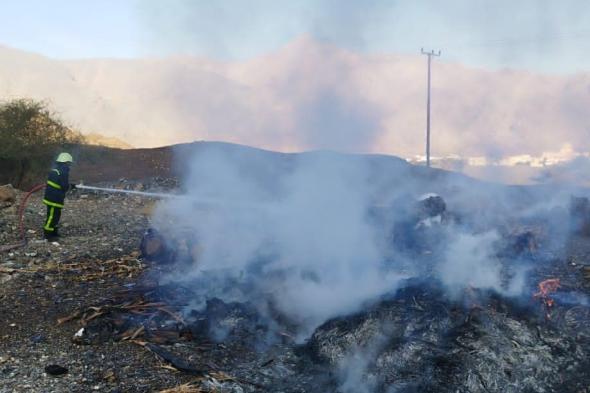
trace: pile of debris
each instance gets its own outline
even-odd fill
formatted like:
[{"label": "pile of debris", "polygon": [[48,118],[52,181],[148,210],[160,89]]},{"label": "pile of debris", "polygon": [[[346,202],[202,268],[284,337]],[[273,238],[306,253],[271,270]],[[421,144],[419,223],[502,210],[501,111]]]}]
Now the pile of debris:
[{"label": "pile of debris", "polygon": [[[467,296],[470,300],[467,308],[463,300],[453,300],[435,283],[410,280],[400,290],[368,306],[363,312],[333,319],[318,327],[306,343],[296,344],[290,329],[278,315],[271,321],[254,306],[246,303],[226,303],[218,299],[209,299],[201,308],[193,308],[187,301],[199,299],[199,295],[189,289],[173,285],[139,286],[122,291],[115,298],[98,305],[86,307],[60,320],[60,324],[79,323],[72,341],[82,345],[98,345],[107,341],[134,342],[152,352],[170,367],[199,379],[181,386],[205,390],[214,380],[228,392],[282,391],[287,392],[322,391],[355,392],[359,391],[436,392],[497,392],[546,391],[584,392],[590,382],[590,376],[585,371],[590,365],[590,305],[555,304],[572,292],[559,292],[559,280],[540,282],[539,293],[531,293],[530,301],[525,303],[489,292],[472,290]],[[200,353],[200,362],[189,361],[176,351],[187,344],[193,353]]]},{"label": "pile of debris", "polygon": [[[306,392],[311,391],[356,392],[503,392],[540,391],[587,392],[590,380],[590,306],[587,293],[590,280],[590,265],[586,258],[568,259],[567,254],[547,256],[543,248],[548,234],[534,225],[509,227],[503,234],[499,255],[509,264],[523,258],[534,262],[535,274],[528,299],[515,299],[489,291],[471,289],[452,299],[436,280],[407,280],[399,290],[366,304],[361,312],[332,319],[316,328],[306,342],[297,341],[297,326],[260,293],[260,303],[222,300],[206,289],[217,285],[215,272],[201,272],[200,279],[183,286],[175,282],[159,283],[161,270],[177,271],[198,264],[202,252],[198,239],[190,232],[171,239],[150,228],[144,211],[149,205],[133,197],[90,194],[73,195],[64,216],[65,232],[71,235],[60,244],[30,242],[27,248],[5,255],[0,268],[0,275],[20,277],[20,281],[4,286],[2,296],[22,306],[5,306],[7,338],[17,315],[29,312],[31,298],[40,309],[41,305],[64,340],[49,356],[60,354],[67,378],[83,376],[101,389],[116,389],[117,381],[112,370],[129,360],[106,357],[110,367],[65,364],[68,355],[94,359],[92,353],[140,352],[138,364],[148,364],[145,357],[158,361],[169,379],[148,368],[128,371],[126,375],[144,383],[134,388],[134,380],[125,385],[126,392],[173,387],[162,392],[222,391],[227,392]],[[444,226],[457,222],[441,197],[431,195],[420,201],[388,240],[401,242],[417,264],[438,257],[439,247],[444,247]],[[0,370],[13,385],[23,377],[23,367],[14,366],[24,350],[8,338],[1,348],[13,347],[10,359],[0,353],[0,364],[11,362]],[[28,228],[38,228],[45,212],[38,198],[27,213]],[[579,224],[576,217],[586,217],[588,205],[580,201],[572,211],[577,234],[585,235],[585,224]],[[252,289],[238,280],[222,283],[244,293]],[[80,381],[80,392],[95,389]],[[115,206],[111,212],[103,210],[103,205]],[[155,388],[151,385],[156,379],[164,381]],[[85,366],[98,376],[91,379]],[[123,187],[141,187],[124,181]],[[404,239],[399,233],[412,235]]]},{"label": "pile of debris", "polygon": [[190,330],[178,310],[183,304],[172,305],[154,298],[156,293],[167,292],[167,299],[171,299],[175,291],[172,287],[163,288],[151,287],[134,288],[133,285],[131,289],[127,289],[100,304],[86,307],[58,320],[59,325],[72,321],[78,321],[80,328],[74,335],[72,340],[77,344],[99,344],[110,340],[117,341],[123,341],[140,339],[159,344],[169,344],[192,339]]},{"label": "pile of debris", "polygon": [[[151,352],[169,368],[197,378],[189,383],[182,385],[176,389],[202,389],[200,391],[214,391],[222,387],[227,391],[243,391],[239,386],[244,385],[250,387],[245,391],[258,391],[263,388],[260,384],[243,376],[230,376],[228,371],[222,371],[215,361],[216,355],[228,356],[230,351],[236,353],[239,346],[243,349],[249,344],[253,346],[260,344],[257,334],[262,330],[266,331],[254,309],[241,303],[227,304],[218,299],[210,299],[202,311],[193,310],[185,317],[181,312],[195,296],[189,289],[173,285],[158,285],[152,282],[137,286],[133,285],[99,304],[84,307],[67,316],[58,319],[57,324],[63,326],[77,324],[76,331],[72,337],[72,342],[78,345],[100,345],[110,342],[131,342]],[[172,345],[176,348],[184,344],[189,345],[192,353],[205,353],[208,359],[200,365],[188,360],[168,349],[164,346]]]}]

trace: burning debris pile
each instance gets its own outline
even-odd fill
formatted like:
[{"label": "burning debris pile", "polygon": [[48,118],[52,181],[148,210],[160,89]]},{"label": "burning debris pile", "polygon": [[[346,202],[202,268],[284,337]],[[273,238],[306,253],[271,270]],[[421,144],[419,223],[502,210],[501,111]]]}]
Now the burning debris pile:
[{"label": "burning debris pile", "polygon": [[118,302],[113,298],[100,305],[95,305],[58,320],[58,325],[74,320],[79,320],[80,328],[73,337],[73,341],[78,344],[99,344],[108,340],[121,341],[143,339],[153,343],[168,344],[190,339],[190,332],[186,328],[186,324],[180,315],[165,302],[150,301],[151,291],[146,289],[140,296],[132,300],[127,296]]},{"label": "burning debris pile", "polygon": [[[136,350],[141,363],[159,365],[146,380],[162,389],[178,385],[178,391],[391,393],[430,392],[587,392],[590,385],[590,311],[590,251],[590,241],[579,228],[576,208],[569,215],[562,198],[546,207],[543,203],[517,200],[519,208],[512,208],[509,196],[497,190],[473,191],[473,185],[446,178],[428,182],[428,189],[411,168],[375,172],[382,164],[360,158],[318,153],[285,159],[280,165],[263,159],[248,160],[241,154],[217,154],[214,150],[197,157],[184,185],[188,197],[166,200],[155,207],[149,223],[133,230],[134,250],[127,249],[115,259],[106,252],[101,259],[71,255],[43,270],[20,271],[20,277],[45,280],[60,288],[83,284],[82,292],[100,282],[114,287],[84,301],[50,303],[60,311],[52,314],[62,337],[79,352]],[[119,216],[131,221],[143,206],[138,206],[129,214],[121,211]],[[149,391],[147,381],[141,388],[127,383],[125,391]],[[136,198],[120,196],[115,201],[129,203]],[[212,205],[195,204],[194,200],[218,201]],[[68,367],[72,376],[77,367]]]},{"label": "burning debris pile", "polygon": [[540,299],[546,307],[549,310],[555,303],[554,299],[551,296],[551,294],[556,292],[560,287],[560,279],[548,279],[539,283],[539,292],[535,293],[533,296]]},{"label": "burning debris pile", "polygon": [[587,337],[590,329],[570,320],[574,317],[561,310],[559,323],[547,324],[538,319],[538,312],[531,305],[516,304],[489,294],[481,294],[484,302],[468,307],[445,300],[445,295],[439,289],[420,286],[403,289],[393,299],[383,300],[364,312],[349,317],[332,320],[316,330],[309,343],[310,351],[320,361],[330,364],[342,374],[344,391],[356,392],[359,386],[371,387],[363,391],[430,392],[453,392],[458,391],[487,392],[558,391],[579,392],[587,388],[590,378],[586,371],[589,364],[590,341],[577,339],[581,333]]},{"label": "burning debris pile", "polygon": [[[177,249],[189,261],[164,280],[197,288],[185,315],[197,313],[203,321],[219,323],[215,310],[240,310],[239,322],[206,330],[208,339],[217,343],[242,343],[245,353],[283,352],[296,354],[297,364],[273,362],[289,373],[280,377],[292,387],[284,391],[392,392],[437,391],[504,392],[556,390],[577,392],[590,382],[585,370],[590,349],[585,327],[573,335],[572,328],[583,324],[587,303],[571,300],[583,296],[580,274],[568,272],[558,244],[569,232],[553,225],[557,216],[564,223],[568,216],[535,202],[510,217],[489,211],[480,217],[463,204],[461,214],[452,211],[456,193],[469,193],[479,206],[494,198],[510,204],[508,195],[488,195],[447,179],[437,189],[453,189],[448,202],[439,194],[425,193],[422,183],[398,169],[399,188],[367,172],[371,166],[362,159],[347,161],[338,156],[320,155],[297,159],[280,175],[268,173],[269,163],[222,156],[210,151],[195,159],[186,183],[189,195],[223,200],[229,196],[239,197],[242,208],[222,208],[196,213],[185,200],[161,204],[155,215],[156,231],[148,232],[142,247],[144,255],[157,254],[168,263],[174,262]],[[275,386],[278,376],[270,374],[255,380],[263,386]],[[386,188],[390,194],[389,202],[375,203]],[[251,360],[233,366],[243,370],[252,366]],[[556,305],[561,297],[569,299],[567,303]],[[158,246],[148,250],[151,241]],[[409,193],[423,197],[408,198]]]},{"label": "burning debris pile", "polygon": [[[187,374],[206,378],[192,385],[201,388],[214,379],[223,386],[223,391],[274,391],[297,392],[315,391],[354,392],[453,392],[457,391],[484,392],[556,391],[575,392],[584,391],[590,381],[586,371],[590,364],[590,306],[557,304],[551,300],[551,319],[545,319],[545,313],[552,295],[559,296],[559,280],[541,281],[538,294],[531,294],[528,300],[506,298],[492,291],[470,290],[462,298],[453,300],[441,285],[428,280],[409,279],[397,290],[365,305],[363,311],[331,319],[315,329],[307,341],[296,343],[297,326],[276,312],[263,314],[258,306],[251,303],[228,303],[216,298],[208,298],[201,292],[173,285],[155,286],[139,286],[120,292],[118,300],[87,308],[58,321],[65,324],[77,320],[82,326],[72,339],[79,345],[98,345],[107,341],[133,341],[144,347],[175,369]],[[205,301],[204,307],[188,306],[186,302]],[[177,352],[179,345],[186,346],[184,357]],[[198,354],[198,362],[185,360]],[[223,375],[228,379],[220,380],[213,375]]]}]

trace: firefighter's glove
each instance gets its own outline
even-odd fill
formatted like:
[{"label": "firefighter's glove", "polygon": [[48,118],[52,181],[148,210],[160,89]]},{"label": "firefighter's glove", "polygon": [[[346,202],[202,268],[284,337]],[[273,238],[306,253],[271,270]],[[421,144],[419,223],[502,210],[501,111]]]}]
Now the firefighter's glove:
[{"label": "firefighter's glove", "polygon": [[76,184],[72,183],[70,185],[70,190],[75,190],[77,189]]}]

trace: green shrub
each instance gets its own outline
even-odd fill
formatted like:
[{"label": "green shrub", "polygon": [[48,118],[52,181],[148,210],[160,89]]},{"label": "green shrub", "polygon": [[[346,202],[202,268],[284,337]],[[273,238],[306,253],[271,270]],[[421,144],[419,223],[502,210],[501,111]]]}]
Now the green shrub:
[{"label": "green shrub", "polygon": [[9,182],[17,187],[21,187],[36,180],[44,175],[57,152],[69,146],[83,142],[83,137],[77,132],[73,131],[64,124],[55,113],[49,110],[46,103],[27,99],[19,99],[0,103],[0,180],[5,183]]}]

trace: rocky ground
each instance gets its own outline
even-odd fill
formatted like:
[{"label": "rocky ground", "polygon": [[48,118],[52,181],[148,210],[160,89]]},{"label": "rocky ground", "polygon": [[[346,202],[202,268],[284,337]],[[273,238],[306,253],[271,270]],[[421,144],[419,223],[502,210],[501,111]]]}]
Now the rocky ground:
[{"label": "rocky ground", "polygon": [[[0,304],[2,317],[0,321],[0,392],[99,392],[156,391],[161,388],[174,386],[188,379],[179,373],[164,369],[154,355],[134,343],[103,343],[99,346],[83,346],[72,343],[71,338],[80,327],[72,323],[58,326],[57,320],[83,306],[100,302],[128,284],[136,281],[145,268],[137,258],[137,250],[142,235],[148,224],[148,214],[155,201],[135,197],[74,193],[68,198],[62,217],[62,238],[57,242],[48,243],[42,239],[42,227],[45,216],[45,209],[39,194],[33,196],[26,210],[26,225],[29,242],[27,246],[0,255]],[[0,244],[16,244],[18,237],[15,204],[0,211]],[[118,258],[133,268],[126,274],[114,274],[104,270],[104,262]],[[62,376],[52,376],[45,372],[45,367],[53,364],[67,367],[68,373]]]},{"label": "rocky ground", "polygon": [[[270,331],[247,305],[227,304],[211,298],[203,310],[183,314],[177,336],[166,339],[137,329],[154,322],[162,328],[180,317],[168,307],[157,317],[145,314],[149,310],[173,306],[174,301],[187,304],[199,290],[157,283],[161,272],[171,268],[140,259],[138,248],[156,201],[135,196],[86,193],[79,191],[70,194],[62,218],[63,239],[49,243],[43,240],[41,227],[46,213],[39,194],[32,197],[25,213],[28,245],[0,254],[0,392],[157,392],[169,390],[180,392],[482,392],[590,392],[590,307],[582,302],[557,304],[549,321],[539,303],[515,304],[499,297],[475,295],[468,306],[448,300],[435,285],[409,282],[406,288],[369,306],[363,312],[326,322],[302,345],[295,344],[287,322]],[[590,241],[584,237],[572,238],[554,262],[538,267],[538,279],[558,276],[567,287],[585,296],[590,290],[583,271],[590,266]],[[17,203],[5,203],[0,211],[0,245],[18,243],[17,206],[24,193],[18,193]],[[176,187],[176,182],[159,180],[140,183],[121,181],[113,186],[142,190],[156,190]],[[118,315],[126,316],[135,313],[139,322],[118,337]],[[223,326],[228,335],[215,341],[208,333]],[[68,369],[63,375],[50,375],[49,365],[57,365]],[[272,333],[273,337],[262,347],[258,338]],[[75,336],[86,320],[86,330],[76,340]],[[120,301],[130,307],[121,311]]]}]

